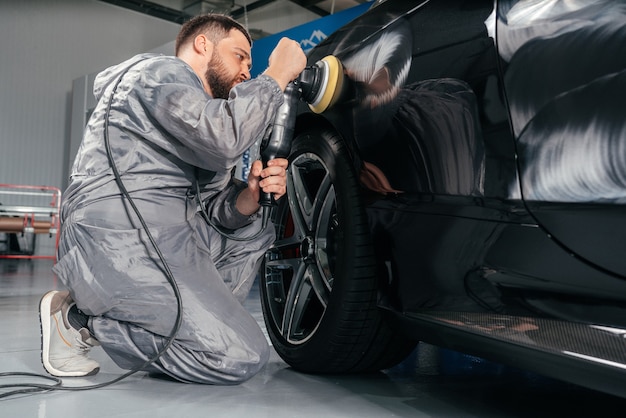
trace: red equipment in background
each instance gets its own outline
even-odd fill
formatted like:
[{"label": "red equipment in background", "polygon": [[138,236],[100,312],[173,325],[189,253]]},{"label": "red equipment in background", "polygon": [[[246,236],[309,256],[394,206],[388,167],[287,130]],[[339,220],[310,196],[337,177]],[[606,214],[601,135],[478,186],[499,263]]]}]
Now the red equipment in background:
[{"label": "red equipment in background", "polygon": [[[0,253],[0,258],[38,258],[55,259],[59,241],[61,193],[59,188],[48,186],[0,184],[0,234],[4,233],[8,238],[12,233],[19,239],[20,251],[11,251],[9,238],[5,239],[6,250]],[[49,255],[35,255],[36,235],[47,234],[50,238],[54,238],[54,253]]]}]

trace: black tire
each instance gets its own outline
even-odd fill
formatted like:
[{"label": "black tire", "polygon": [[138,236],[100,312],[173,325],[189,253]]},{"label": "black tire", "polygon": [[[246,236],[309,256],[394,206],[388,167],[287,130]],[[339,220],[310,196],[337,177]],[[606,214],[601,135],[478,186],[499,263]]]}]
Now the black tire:
[{"label": "black tire", "polygon": [[375,260],[365,210],[360,196],[357,178],[341,138],[332,131],[319,129],[299,135],[293,142],[288,173],[288,190],[286,198],[280,199],[272,217],[277,230],[277,241],[266,254],[260,271],[262,306],[267,330],[274,347],[281,358],[293,368],[307,373],[340,373],[376,371],[390,367],[403,360],[416,344],[391,331],[377,307],[377,281]]}]

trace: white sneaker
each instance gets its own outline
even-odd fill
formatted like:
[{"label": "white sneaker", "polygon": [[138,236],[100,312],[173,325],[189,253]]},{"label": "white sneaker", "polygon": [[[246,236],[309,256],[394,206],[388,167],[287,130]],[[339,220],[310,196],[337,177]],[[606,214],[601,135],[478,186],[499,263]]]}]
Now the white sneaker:
[{"label": "white sneaker", "polygon": [[99,364],[88,357],[88,353],[91,348],[99,344],[90,334],[88,329],[84,328],[78,330],[71,327],[68,318],[69,309],[74,303],[68,291],[50,291],[43,296],[40,302],[40,318],[42,342],[42,363],[47,372],[53,376],[64,377],[89,376],[94,375],[99,372]]}]

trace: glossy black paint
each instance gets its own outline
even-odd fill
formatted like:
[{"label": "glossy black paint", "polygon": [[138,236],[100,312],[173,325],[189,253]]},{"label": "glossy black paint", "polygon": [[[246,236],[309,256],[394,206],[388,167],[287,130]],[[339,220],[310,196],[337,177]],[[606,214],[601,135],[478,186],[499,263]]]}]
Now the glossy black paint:
[{"label": "glossy black paint", "polygon": [[505,197],[508,193],[509,184],[515,181],[513,143],[500,91],[495,46],[484,24],[493,7],[492,1],[462,2],[431,2],[418,5],[408,2],[387,2],[378,7],[377,13],[364,16],[337,33],[313,51],[310,57],[311,62],[329,54],[338,56],[344,64],[353,89],[347,101],[324,115],[346,136],[352,138],[358,146],[360,157],[382,169],[393,188],[401,191],[456,195],[484,195]]},{"label": "glossy black paint", "polygon": [[[343,137],[360,178],[381,284],[379,305],[395,315],[407,335],[501,359],[519,349],[506,344],[481,349],[485,337],[463,336],[466,330],[446,331],[447,324],[419,319],[424,312],[445,311],[515,315],[621,327],[626,327],[626,180],[626,2],[609,0],[557,2],[431,0],[414,2],[387,0],[327,38],[309,56],[310,65],[328,54],[338,56],[345,68],[346,88],[338,104],[321,115],[300,113],[296,129],[301,132],[312,126],[329,125]],[[559,371],[580,359],[555,360],[551,375],[565,377]],[[588,363],[571,379],[580,384],[586,371],[598,365]],[[611,381],[618,380],[626,365],[619,365],[609,372]],[[534,367],[539,372],[550,356],[537,355]],[[610,393],[626,394],[626,388],[609,389]],[[606,383],[588,384],[606,390]],[[600,370],[598,379],[609,376]]]},{"label": "glossy black paint", "polygon": [[566,250],[586,261],[589,265],[623,279],[626,275],[626,263],[620,255],[626,252],[624,204],[626,200],[626,127],[623,110],[626,106],[626,26],[624,22],[624,2],[581,2],[577,9],[565,13],[559,10],[525,11],[514,1],[501,1],[498,10],[497,31],[504,75],[504,82],[518,148],[523,196],[537,220]]},{"label": "glossy black paint", "polygon": [[[391,250],[379,251],[382,264],[392,265],[390,279],[401,283],[401,310],[446,304],[449,299],[467,298],[462,285],[464,276],[477,275],[509,294],[522,293],[518,289],[606,297],[607,291],[618,299],[624,298],[626,267],[626,240],[622,239],[626,230],[624,158],[625,121],[619,110],[626,108],[622,72],[626,65],[626,51],[619,57],[610,57],[626,46],[626,28],[617,16],[622,7],[596,6],[543,16],[539,12],[520,14],[520,3],[501,0],[496,10],[492,1],[439,1],[409,2],[388,0],[340,30],[311,52],[310,63],[332,53],[343,62],[349,87],[341,102],[322,116],[347,140],[365,184],[375,242],[392,240]],[[556,130],[567,124],[587,125],[604,115],[612,133],[602,136],[613,148],[603,151],[614,159],[590,161],[588,166],[611,171],[604,177],[614,177],[610,200],[592,189],[584,203],[571,198],[567,205],[553,196],[524,200],[545,171],[576,157],[565,152],[552,154],[551,160],[538,156],[549,143],[549,129]],[[555,188],[566,195],[570,179],[558,173]],[[371,182],[372,170],[380,171],[388,183]],[[559,31],[564,34],[545,40],[538,36]],[[597,142],[582,134],[568,140]],[[394,212],[392,222],[380,213]],[[521,189],[517,166],[518,158],[522,175]],[[564,30],[563,19],[575,25]],[[467,247],[478,247],[481,251],[467,251]],[[567,144],[576,152],[578,144]],[[601,152],[588,157],[602,158]]]}]

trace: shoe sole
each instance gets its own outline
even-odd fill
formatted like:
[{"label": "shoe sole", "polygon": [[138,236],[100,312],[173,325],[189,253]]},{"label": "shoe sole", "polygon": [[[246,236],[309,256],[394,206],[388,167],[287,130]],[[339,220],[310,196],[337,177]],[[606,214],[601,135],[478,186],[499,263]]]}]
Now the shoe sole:
[{"label": "shoe sole", "polygon": [[[40,301],[39,306],[40,331],[41,339],[41,361],[44,368],[50,375],[58,377],[78,377],[91,376],[97,374],[100,368],[98,367],[88,373],[74,372],[64,372],[56,369],[49,363],[49,356],[51,316],[51,300],[58,291],[49,291],[48,293],[44,294]],[[48,315],[42,315],[44,308]]]}]

